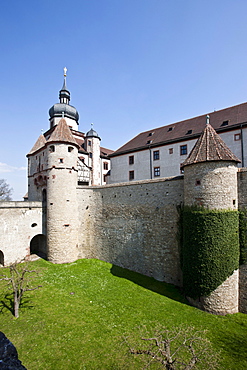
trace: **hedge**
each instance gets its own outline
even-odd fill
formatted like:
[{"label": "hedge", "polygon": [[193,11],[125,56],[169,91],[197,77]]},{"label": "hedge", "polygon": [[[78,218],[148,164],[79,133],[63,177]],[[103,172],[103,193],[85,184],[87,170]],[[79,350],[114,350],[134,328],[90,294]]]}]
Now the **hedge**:
[{"label": "hedge", "polygon": [[240,253],[240,265],[245,264],[247,263],[247,209],[245,208],[239,210],[239,233]]},{"label": "hedge", "polygon": [[211,210],[203,208],[188,207],[184,207],[182,216],[183,228],[182,263],[184,293],[191,298],[197,298],[201,296],[207,296],[227,279],[239,265],[239,222],[238,211],[228,210]]}]

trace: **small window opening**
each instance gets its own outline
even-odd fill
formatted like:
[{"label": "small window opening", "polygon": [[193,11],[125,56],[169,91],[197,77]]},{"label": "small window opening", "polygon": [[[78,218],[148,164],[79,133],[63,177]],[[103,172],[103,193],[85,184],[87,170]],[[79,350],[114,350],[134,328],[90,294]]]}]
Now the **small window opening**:
[{"label": "small window opening", "polygon": [[239,133],[237,134],[235,134],[234,137],[234,141],[239,141],[241,138],[241,134]]},{"label": "small window opening", "polygon": [[173,130],[173,127],[169,127],[168,129],[168,133],[169,132]]},{"label": "small window opening", "polygon": [[152,140],[148,140],[146,144],[151,144],[152,142]]},{"label": "small window opening", "polygon": [[63,163],[63,158],[60,158],[59,161],[59,163]]},{"label": "small window opening", "polygon": [[197,186],[201,185],[201,181],[197,179],[195,183],[196,187]]},{"label": "small window opening", "polygon": [[37,225],[37,223],[32,223],[31,227],[36,227]]},{"label": "small window opening", "polygon": [[233,203],[234,207],[236,204],[236,200],[234,198]]},{"label": "small window opening", "polygon": [[186,134],[187,135],[192,134],[192,130],[188,130]]},{"label": "small window opening", "polygon": [[151,132],[147,135],[150,136],[151,136],[155,133],[153,132]]},{"label": "small window opening", "polygon": [[169,148],[169,154],[173,154],[173,148]]},{"label": "small window opening", "polygon": [[73,147],[68,147],[68,152],[71,152],[75,149]]},{"label": "small window opening", "polygon": [[49,148],[50,153],[51,152],[55,152],[55,146],[53,145],[52,144]]},{"label": "small window opening", "polygon": [[224,122],[220,125],[223,126],[227,126],[229,122],[229,120],[227,120],[223,121]]}]

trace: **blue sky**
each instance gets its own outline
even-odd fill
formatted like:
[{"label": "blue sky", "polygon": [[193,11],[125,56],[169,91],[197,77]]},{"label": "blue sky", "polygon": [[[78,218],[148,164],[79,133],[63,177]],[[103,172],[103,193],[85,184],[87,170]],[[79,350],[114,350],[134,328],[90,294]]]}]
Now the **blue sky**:
[{"label": "blue sky", "polygon": [[80,113],[80,131],[87,132],[92,121],[102,139],[101,146],[115,150],[140,132],[247,101],[247,28],[246,24],[247,0],[72,0],[68,1],[60,0],[9,0],[1,3],[0,22],[0,44],[1,48],[0,69],[0,178],[5,178],[14,189],[14,200],[21,200],[27,189],[26,176],[26,155],[42,131],[49,129],[48,110],[58,99],[58,94],[63,82],[63,67],[67,66],[67,86],[71,93],[71,103]]}]

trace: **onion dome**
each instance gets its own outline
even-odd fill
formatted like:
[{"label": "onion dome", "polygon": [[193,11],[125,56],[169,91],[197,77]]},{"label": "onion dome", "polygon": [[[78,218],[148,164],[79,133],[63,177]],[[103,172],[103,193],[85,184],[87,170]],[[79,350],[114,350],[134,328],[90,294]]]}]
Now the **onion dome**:
[{"label": "onion dome", "polygon": [[101,139],[98,134],[93,128],[93,124],[91,124],[92,126],[90,130],[86,133],[86,137],[94,137],[99,139],[100,141]]},{"label": "onion dome", "polygon": [[62,88],[59,92],[59,97],[60,103],[57,103],[52,106],[49,111],[50,120],[55,117],[66,117],[75,120],[78,125],[79,116],[78,112],[74,106],[70,105],[69,106],[70,98],[70,93],[66,85],[66,74],[67,70],[68,69],[64,68],[64,82]]}]

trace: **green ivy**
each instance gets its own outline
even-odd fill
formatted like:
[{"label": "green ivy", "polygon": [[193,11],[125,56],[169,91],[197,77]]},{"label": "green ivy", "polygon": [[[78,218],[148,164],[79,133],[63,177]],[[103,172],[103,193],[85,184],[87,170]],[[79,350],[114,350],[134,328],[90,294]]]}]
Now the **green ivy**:
[{"label": "green ivy", "polygon": [[182,216],[183,228],[182,265],[184,290],[186,295],[195,298],[202,296],[207,296],[228,278],[239,265],[239,222],[238,211],[226,210],[211,210],[204,208],[184,207]]},{"label": "green ivy", "polygon": [[243,208],[239,210],[239,234],[240,254],[240,265],[242,264],[246,264],[247,262],[247,209],[245,208]]}]

